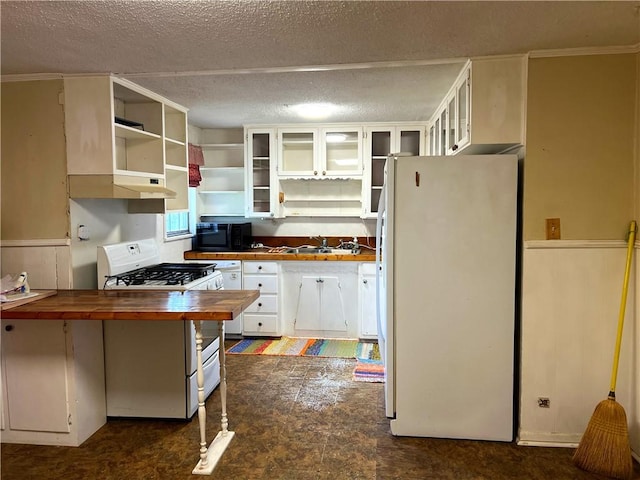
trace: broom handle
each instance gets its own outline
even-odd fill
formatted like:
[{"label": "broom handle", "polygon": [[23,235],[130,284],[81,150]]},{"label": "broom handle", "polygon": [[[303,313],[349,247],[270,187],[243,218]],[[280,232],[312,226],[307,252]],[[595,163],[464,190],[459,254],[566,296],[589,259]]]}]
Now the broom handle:
[{"label": "broom handle", "polygon": [[623,285],[623,289],[618,322],[616,342],[614,353],[614,358],[609,397],[615,398],[615,392],[621,345],[622,335],[624,322],[626,303],[632,257],[637,229],[636,221],[631,221],[629,229],[627,252],[625,273]]}]

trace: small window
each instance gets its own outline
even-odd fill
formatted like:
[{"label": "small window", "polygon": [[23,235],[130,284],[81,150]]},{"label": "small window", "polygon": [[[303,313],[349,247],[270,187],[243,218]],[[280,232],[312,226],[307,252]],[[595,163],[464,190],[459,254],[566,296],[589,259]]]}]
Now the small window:
[{"label": "small window", "polygon": [[188,210],[183,212],[175,212],[166,214],[166,237],[169,238],[177,236],[190,235],[189,214]]},{"label": "small window", "polygon": [[165,240],[177,239],[195,234],[196,216],[195,208],[196,202],[196,188],[188,188],[189,207],[189,211],[182,211],[170,212],[165,214]]}]

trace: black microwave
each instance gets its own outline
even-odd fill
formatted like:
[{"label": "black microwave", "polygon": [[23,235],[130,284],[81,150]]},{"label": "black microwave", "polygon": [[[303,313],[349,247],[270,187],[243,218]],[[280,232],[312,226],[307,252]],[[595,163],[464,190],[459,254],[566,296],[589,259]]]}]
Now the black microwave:
[{"label": "black microwave", "polygon": [[252,226],[250,222],[242,223],[196,223],[196,234],[192,239],[192,250],[208,252],[227,251],[240,251],[250,249],[253,242],[252,233]]}]

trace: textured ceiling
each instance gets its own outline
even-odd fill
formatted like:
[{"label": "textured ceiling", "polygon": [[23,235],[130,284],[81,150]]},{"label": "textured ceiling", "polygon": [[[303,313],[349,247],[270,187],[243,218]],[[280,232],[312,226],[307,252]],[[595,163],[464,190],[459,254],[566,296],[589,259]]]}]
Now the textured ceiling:
[{"label": "textured ceiling", "polygon": [[300,122],[287,105],[312,101],[333,102],[343,107],[330,121],[427,121],[468,57],[520,53],[549,49],[639,45],[640,41],[640,1],[563,2],[359,1],[13,1],[0,1],[2,76],[14,74],[110,72],[129,79],[189,108],[190,123],[203,127],[233,127],[247,124]]}]

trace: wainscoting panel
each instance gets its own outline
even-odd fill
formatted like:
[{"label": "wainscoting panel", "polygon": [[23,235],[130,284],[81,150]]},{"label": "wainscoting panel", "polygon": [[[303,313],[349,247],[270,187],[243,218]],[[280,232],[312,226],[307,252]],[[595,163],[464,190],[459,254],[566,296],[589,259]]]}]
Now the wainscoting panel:
[{"label": "wainscoting panel", "polygon": [[[617,241],[577,242],[545,241],[541,242],[526,242],[523,252],[523,264],[521,350],[520,417],[518,440],[520,444],[577,445],[596,405],[607,397],[610,380],[626,257],[626,243]],[[633,448],[637,454],[640,450],[638,411],[639,365],[637,315],[635,298],[638,294],[634,267],[631,274],[616,393],[618,402],[624,407],[631,424]],[[549,399],[549,408],[539,407],[539,398]]]}]

